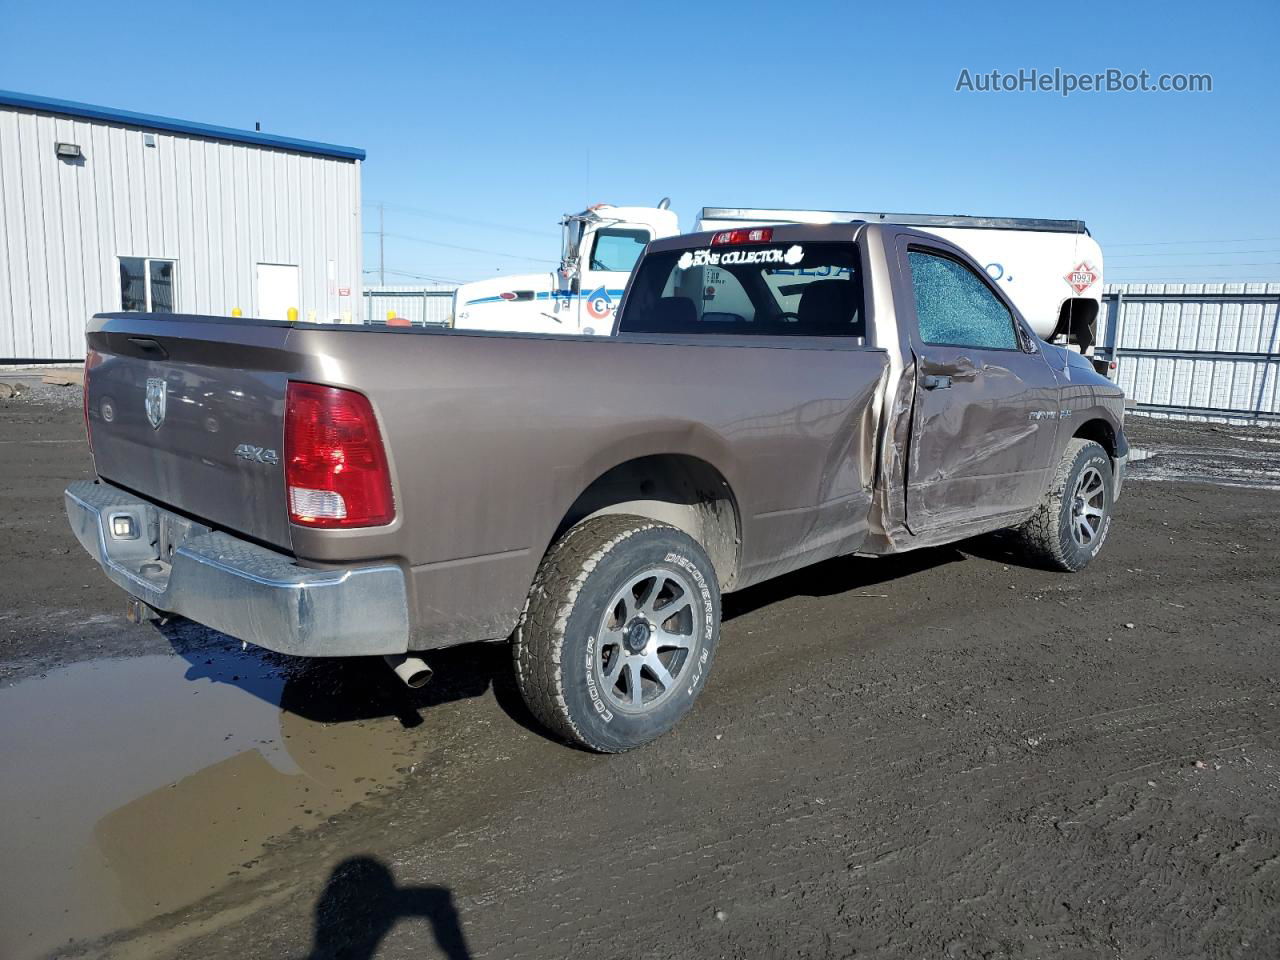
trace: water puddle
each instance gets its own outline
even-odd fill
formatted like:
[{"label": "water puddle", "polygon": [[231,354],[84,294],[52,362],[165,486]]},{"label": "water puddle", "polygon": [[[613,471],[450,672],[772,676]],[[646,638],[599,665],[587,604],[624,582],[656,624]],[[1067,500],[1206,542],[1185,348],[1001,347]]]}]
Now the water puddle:
[{"label": "water puddle", "polygon": [[[1269,490],[1280,490],[1280,461],[1273,456],[1269,459],[1252,451],[1226,447],[1204,448],[1171,445],[1154,447],[1130,446],[1129,474],[1130,479],[1204,483]],[[1274,442],[1269,438],[1262,438],[1260,442]]]},{"label": "water puddle", "polygon": [[192,646],[184,653],[78,663],[0,689],[0,846],[4,867],[0,875],[0,955],[10,960],[44,955],[69,941],[96,937],[192,903],[252,867],[272,838],[312,825],[401,779],[421,745],[421,732],[406,728],[378,698],[391,685],[358,664],[278,662],[256,650],[244,652],[225,642]]}]

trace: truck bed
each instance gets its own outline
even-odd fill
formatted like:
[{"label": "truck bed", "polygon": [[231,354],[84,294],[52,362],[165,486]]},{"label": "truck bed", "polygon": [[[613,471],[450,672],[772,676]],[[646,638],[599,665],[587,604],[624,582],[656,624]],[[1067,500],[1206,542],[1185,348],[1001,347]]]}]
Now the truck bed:
[{"label": "truck bed", "polygon": [[[875,466],[876,397],[888,361],[885,352],[830,338],[794,338],[784,343],[756,338],[623,336],[606,338],[288,324],[180,315],[105,314],[91,320],[87,343],[102,357],[90,373],[87,404],[97,470],[103,479],[211,528],[236,533],[302,565],[396,564],[405,574],[416,647],[507,636],[543,553],[565,521],[591,507],[578,499],[600,478],[637,458],[676,457],[700,464],[730,490],[740,534],[721,580],[732,590],[822,557],[855,551],[865,534]],[[284,394],[290,379],[353,389],[368,396],[380,423],[391,467],[396,517],[387,527],[319,531],[289,523],[283,482]],[[165,384],[166,416],[158,428],[148,422],[147,381]]]}]

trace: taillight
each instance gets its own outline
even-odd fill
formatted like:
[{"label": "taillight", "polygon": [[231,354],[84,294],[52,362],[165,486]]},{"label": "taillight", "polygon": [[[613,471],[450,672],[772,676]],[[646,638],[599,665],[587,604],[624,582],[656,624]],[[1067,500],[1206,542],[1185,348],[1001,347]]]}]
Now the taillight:
[{"label": "taillight", "polygon": [[369,399],[355,391],[301,382],[289,382],[287,390],[285,426],[285,472],[290,520],[296,524],[323,528],[376,526],[391,523],[395,514],[389,469],[378,425]]},{"label": "taillight", "polygon": [[773,230],[770,226],[761,228],[735,229],[721,232],[714,234],[711,240],[711,246],[763,243],[771,242]]},{"label": "taillight", "polygon": [[93,452],[93,445],[89,411],[90,375],[92,369],[99,365],[103,359],[101,354],[95,350],[89,349],[86,353],[83,375],[82,406],[86,439],[90,452]]}]

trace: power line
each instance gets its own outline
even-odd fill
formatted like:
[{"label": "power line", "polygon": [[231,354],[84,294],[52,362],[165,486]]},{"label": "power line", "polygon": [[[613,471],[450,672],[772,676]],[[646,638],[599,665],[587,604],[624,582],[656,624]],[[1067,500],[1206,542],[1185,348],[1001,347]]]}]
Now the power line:
[{"label": "power line", "polygon": [[415,279],[441,283],[461,284],[467,282],[456,278],[450,278],[428,275],[391,268],[368,268],[363,271],[367,274],[388,274]]},{"label": "power line", "polygon": [[529,262],[554,264],[560,261],[546,258],[530,257],[497,251],[446,243],[406,234],[377,231],[364,231],[365,235],[377,235],[467,252],[482,254]]},{"label": "power line", "polygon": [[1148,264],[1124,265],[1122,269],[1131,270],[1162,269],[1160,270],[1177,269],[1220,268],[1237,268],[1263,266],[1280,266],[1280,261],[1267,262],[1223,263],[1183,264]]},{"label": "power line", "polygon": [[1260,238],[1209,239],[1132,242],[1110,242],[1105,245],[1109,248],[1135,246],[1139,247],[1196,244],[1202,243],[1209,244],[1253,242],[1267,242],[1280,241],[1280,237],[1262,237]]},{"label": "power line", "polygon": [[1177,252],[1165,251],[1154,253],[1120,254],[1108,256],[1108,260],[1154,257],[1203,256],[1233,256],[1259,254],[1280,253],[1280,249],[1256,249],[1252,250],[1221,251],[1223,252],[1207,251]]},{"label": "power line", "polygon": [[501,231],[509,233],[516,233],[544,238],[560,239],[557,234],[547,231],[539,231],[496,222],[482,220],[415,208],[398,204],[377,204],[367,203],[363,205],[369,209],[385,207],[390,210],[424,218]]}]

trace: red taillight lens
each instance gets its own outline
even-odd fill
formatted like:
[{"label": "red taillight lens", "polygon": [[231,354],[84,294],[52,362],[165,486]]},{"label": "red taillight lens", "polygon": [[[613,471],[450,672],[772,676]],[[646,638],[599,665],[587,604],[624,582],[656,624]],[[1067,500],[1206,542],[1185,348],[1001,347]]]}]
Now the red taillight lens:
[{"label": "red taillight lens", "polygon": [[93,452],[93,445],[89,411],[90,377],[92,369],[99,365],[103,359],[101,354],[90,348],[86,353],[83,375],[82,406],[86,439],[90,452]]},{"label": "red taillight lens", "polygon": [[289,382],[287,391],[285,429],[285,470],[290,520],[299,525],[324,528],[377,526],[392,522],[395,514],[389,469],[377,421],[368,398],[354,391],[308,383]]},{"label": "red taillight lens", "polygon": [[711,242],[711,246],[763,243],[772,241],[772,227],[763,227],[761,228],[737,229],[719,232],[713,235]]}]

